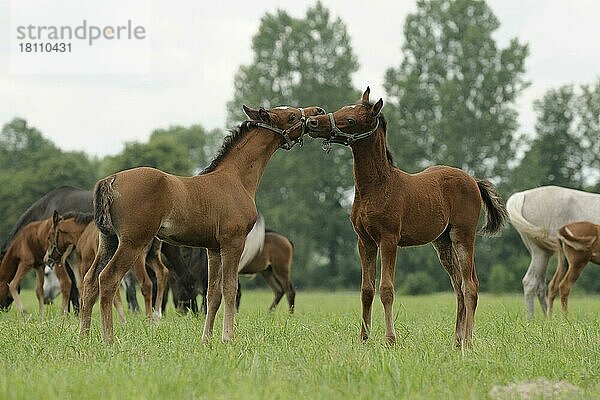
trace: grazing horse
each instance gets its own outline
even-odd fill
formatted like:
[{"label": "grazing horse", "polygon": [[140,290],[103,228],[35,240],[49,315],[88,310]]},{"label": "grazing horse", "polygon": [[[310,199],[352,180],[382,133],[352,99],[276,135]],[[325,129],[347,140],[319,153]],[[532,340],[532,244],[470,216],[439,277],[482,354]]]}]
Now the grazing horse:
[{"label": "grazing horse", "polygon": [[467,345],[471,341],[478,295],[478,283],[474,262],[474,243],[482,203],[487,211],[487,221],[481,232],[486,235],[496,234],[505,223],[506,211],[493,184],[476,179],[459,169],[445,166],[434,166],[416,174],[409,174],[395,167],[386,143],[386,121],[381,111],[383,104],[382,98],[374,104],[369,102],[369,87],[358,104],[346,106],[333,113],[307,119],[309,136],[325,138],[324,146],[336,143],[347,145],[352,149],[354,161],[355,195],[350,218],[358,237],[358,246],[362,270],[361,298],[362,302],[362,319],[361,338],[366,341],[371,331],[371,311],[375,288],[376,262],[378,250],[381,254],[381,266],[380,296],[385,313],[387,343],[394,344],[396,339],[393,322],[394,279],[397,248],[432,243],[438,254],[439,260],[449,275],[457,297],[457,314],[455,334],[455,346]]},{"label": "grazing horse", "polygon": [[[97,253],[99,232],[93,221],[94,214],[71,212],[60,216],[54,213],[49,246],[44,259],[46,263],[57,264],[68,248],[74,247],[76,257],[74,262],[77,281],[80,292],[83,278],[90,268]],[[145,300],[146,313],[148,317],[152,317],[153,310],[161,311],[160,302],[152,308],[152,284],[144,263],[142,268],[134,269],[141,286],[141,290]],[[154,240],[145,253],[150,265],[156,276],[168,276],[168,271],[160,259],[160,241]],[[114,298],[114,303],[119,313],[119,317],[123,322],[124,316],[119,291],[117,291]],[[163,296],[160,287],[166,287],[166,282],[158,285],[159,296]]]},{"label": "grazing horse", "polygon": [[24,313],[25,309],[20,298],[18,289],[22,280],[31,269],[35,267],[37,276],[36,295],[38,300],[40,316],[44,313],[44,295],[43,291],[44,279],[44,270],[43,259],[46,249],[48,237],[51,231],[52,217],[41,221],[36,221],[28,224],[17,232],[7,249],[0,265],[0,304],[5,304],[10,291],[10,296],[14,299],[15,305],[20,312]]},{"label": "grazing horse", "polygon": [[533,318],[534,310],[534,302],[536,295],[545,316],[547,313],[546,284],[546,274],[548,262],[551,256],[558,251],[558,239],[557,235],[559,228],[567,224],[579,221],[589,221],[596,224],[600,224],[600,195],[556,186],[545,186],[515,193],[510,196],[506,204],[510,220],[513,226],[518,232],[531,256],[531,261],[522,281],[527,315]]},{"label": "grazing horse", "polygon": [[[571,288],[578,278],[589,261],[600,265],[600,226],[589,222],[577,222],[563,226],[559,229],[558,234],[559,245],[558,248],[558,265],[555,273],[549,285],[548,296],[548,316],[551,316],[554,300],[558,292],[560,291],[562,310],[565,315],[568,313],[568,299]],[[565,268],[565,258],[567,262],[567,268]]]},{"label": "grazing horse", "polygon": [[[98,181],[94,190],[94,206],[96,223],[101,233],[98,254],[92,267],[84,279],[83,301],[80,316],[80,336],[89,336],[92,308],[99,295],[100,299],[102,333],[105,340],[110,342],[113,338],[113,323],[111,303],[119,282],[130,266],[140,262],[144,248],[156,237],[174,244],[208,248],[209,266],[208,310],[203,333],[204,341],[212,337],[215,316],[224,295],[224,311],[222,340],[226,342],[232,339],[239,262],[244,258],[245,242],[258,217],[254,198],[261,177],[273,153],[280,147],[289,149],[303,138],[305,117],[324,112],[318,106],[302,109],[287,107],[254,110],[244,106],[244,111],[251,120],[245,122],[224,140],[223,146],[211,163],[200,175],[191,177],[175,176],[153,168],[136,168],[116,173]],[[249,257],[253,250],[246,249]]]},{"label": "grazing horse", "polygon": [[269,309],[271,312],[275,309],[284,294],[286,294],[290,313],[294,312],[295,292],[291,279],[291,265],[293,253],[293,244],[288,238],[276,232],[267,230],[262,251],[247,265],[238,272],[242,275],[259,273],[272,289],[275,297]]}]

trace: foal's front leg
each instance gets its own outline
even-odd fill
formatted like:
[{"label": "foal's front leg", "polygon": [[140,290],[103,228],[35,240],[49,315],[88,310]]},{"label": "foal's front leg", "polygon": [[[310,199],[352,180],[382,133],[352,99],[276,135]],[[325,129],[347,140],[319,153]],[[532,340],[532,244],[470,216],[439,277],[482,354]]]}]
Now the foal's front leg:
[{"label": "foal's front leg", "polygon": [[219,250],[212,249],[208,249],[208,284],[206,292],[206,301],[207,305],[206,312],[206,316],[203,334],[203,341],[206,341],[212,337],[215,317],[221,302],[221,258]]},{"label": "foal's front leg", "polygon": [[36,269],[37,282],[36,287],[36,296],[38,300],[39,310],[40,317],[44,317],[44,288],[43,290],[44,282],[44,265],[39,265]]},{"label": "foal's front leg", "polygon": [[372,315],[371,317],[372,303],[374,298],[375,292],[376,266],[377,250],[377,245],[371,241],[359,238],[358,243],[358,248],[361,261],[361,291],[362,313],[361,336],[361,340],[367,340],[370,334],[372,323]]},{"label": "foal's front leg", "polygon": [[236,298],[238,287],[238,267],[244,244],[244,240],[240,240],[230,242],[228,247],[222,248],[221,252],[222,266],[222,287],[224,303],[223,328],[222,337],[222,342],[228,342],[233,339],[234,327],[234,319],[236,312]]},{"label": "foal's front leg", "polygon": [[397,240],[387,240],[385,241],[381,241],[379,245],[381,253],[381,266],[380,296],[384,308],[386,328],[386,337],[389,344],[395,344],[396,340],[393,317],[394,287],[394,279],[396,264]]},{"label": "foal's front leg", "polygon": [[[25,313],[26,311],[18,293],[18,287],[22,280],[31,269],[33,266],[33,261],[21,261],[18,266],[16,273],[12,280],[9,284],[9,290],[11,295],[14,300],[16,308],[22,313]],[[43,290],[43,278],[42,280],[42,292]],[[43,301],[43,292],[42,294],[42,303]]]}]

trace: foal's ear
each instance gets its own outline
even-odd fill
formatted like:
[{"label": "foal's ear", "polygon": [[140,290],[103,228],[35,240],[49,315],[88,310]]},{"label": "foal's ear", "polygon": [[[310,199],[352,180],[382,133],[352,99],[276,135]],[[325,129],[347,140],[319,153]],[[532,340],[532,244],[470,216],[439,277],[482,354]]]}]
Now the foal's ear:
[{"label": "foal's ear", "polygon": [[372,113],[374,117],[377,117],[381,111],[381,110],[383,106],[383,101],[381,97],[375,104],[372,109]]},{"label": "foal's ear", "polygon": [[362,96],[362,99],[361,99],[363,103],[367,103],[369,102],[370,88],[368,85],[365,91]]},{"label": "foal's ear", "polygon": [[245,114],[252,120],[259,120],[259,111],[255,109],[248,107],[245,105],[242,106],[242,107]]},{"label": "foal's ear", "polygon": [[60,219],[60,217],[59,213],[55,210],[54,210],[52,218],[53,224],[55,226],[57,225]]},{"label": "foal's ear", "polygon": [[270,123],[271,122],[271,118],[267,110],[266,110],[262,107],[258,110],[259,118],[260,120],[266,123]]}]

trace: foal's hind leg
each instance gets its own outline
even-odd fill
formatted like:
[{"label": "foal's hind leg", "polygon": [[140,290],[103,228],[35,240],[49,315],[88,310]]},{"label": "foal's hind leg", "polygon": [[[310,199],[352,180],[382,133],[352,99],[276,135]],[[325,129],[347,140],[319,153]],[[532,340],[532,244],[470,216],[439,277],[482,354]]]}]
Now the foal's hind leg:
[{"label": "foal's hind leg", "polygon": [[587,263],[589,259],[578,254],[572,255],[572,262],[570,262],[568,270],[559,285],[559,289],[560,293],[562,310],[565,316],[568,314],[568,299],[570,292],[573,285],[579,277]]},{"label": "foal's hind leg", "polygon": [[[98,276],[100,272],[112,257],[118,245],[118,240],[116,235],[107,235],[100,233],[99,238],[99,244],[97,253],[91,266],[85,274],[83,282],[83,289],[81,295],[80,320],[80,331],[79,333],[81,338],[88,337],[91,323],[91,316],[94,305],[98,297]],[[85,270],[85,264],[80,267]]]},{"label": "foal's hind leg", "polygon": [[164,301],[165,287],[166,289],[168,283],[169,271],[161,259],[161,251],[162,243],[159,239],[154,239],[148,256],[151,257],[150,264],[156,276],[157,286],[157,292],[154,307],[157,319],[162,317],[162,305]]},{"label": "foal's hind leg", "polygon": [[361,261],[361,291],[362,313],[361,336],[361,340],[367,340],[371,331],[372,317],[371,315],[372,305],[375,293],[376,264],[377,254],[377,246],[374,242],[358,237],[358,248]]},{"label": "foal's hind leg", "polygon": [[207,302],[207,309],[203,335],[203,341],[210,339],[213,335],[214,319],[220,305],[222,292],[221,289],[221,258],[219,250],[208,249],[208,284],[206,292]]},{"label": "foal's hind leg", "polygon": [[453,257],[454,255],[453,264],[459,268],[462,279],[462,287],[465,303],[465,328],[463,341],[462,345],[469,345],[472,338],[474,323],[474,317],[478,300],[478,288],[479,284],[476,273],[474,262],[475,225],[472,227],[461,228],[453,227],[450,232],[450,237],[452,241]]},{"label": "foal's hind leg", "polygon": [[152,282],[149,276],[145,266],[145,249],[140,259],[136,261],[133,265],[133,269],[136,277],[140,284],[140,290],[144,299],[144,301],[146,316],[148,319],[152,319],[152,314],[153,310],[152,303]]},{"label": "foal's hind leg", "polygon": [[132,264],[139,265],[141,259],[143,264],[143,259],[144,245],[135,245],[130,241],[126,240],[122,240],[112,258],[99,276],[99,285],[101,313],[102,333],[105,341],[110,342],[113,340],[113,320],[112,307],[116,292],[125,273],[130,269]]},{"label": "foal's hind leg", "polygon": [[456,297],[457,304],[455,332],[455,346],[460,347],[464,339],[466,310],[465,309],[464,296],[462,290],[462,277],[459,269],[453,264],[452,247],[452,243],[449,236],[449,230],[447,230],[434,242],[432,244],[438,255],[441,264],[449,275]]},{"label": "foal's hind leg", "polygon": [[275,277],[272,268],[270,268],[260,272],[261,276],[263,277],[265,281],[272,289],[274,293],[274,299],[272,303],[269,308],[269,311],[274,311],[279,302],[284,294],[284,290]]},{"label": "foal's hind leg", "polygon": [[[559,291],[559,285],[566,273],[568,266],[568,261],[561,255],[560,251],[557,256],[558,260],[557,268],[548,286],[548,297],[547,301],[548,309],[548,318],[552,315],[554,301]],[[561,246],[560,242],[558,246]]]}]

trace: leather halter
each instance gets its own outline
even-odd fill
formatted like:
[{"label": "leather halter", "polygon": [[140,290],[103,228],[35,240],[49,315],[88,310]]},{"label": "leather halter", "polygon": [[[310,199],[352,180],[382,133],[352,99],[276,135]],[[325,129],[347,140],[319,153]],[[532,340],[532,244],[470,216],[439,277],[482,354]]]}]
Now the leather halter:
[{"label": "leather halter", "polygon": [[[285,150],[290,150],[297,142],[302,148],[303,142],[303,136],[306,130],[306,118],[305,113],[303,108],[297,108],[300,110],[301,116],[300,120],[292,126],[284,130],[261,122],[257,122],[256,126],[264,128],[281,135],[284,142],[280,147]],[[291,139],[288,134],[293,131],[299,127],[301,127],[301,131],[300,136],[296,139]]]},{"label": "leather halter", "polygon": [[334,120],[333,113],[328,113],[329,120],[331,125],[330,138],[323,141],[322,148],[326,153],[329,153],[331,149],[331,143],[339,144],[349,146],[353,143],[357,141],[368,137],[374,133],[378,129],[379,125],[379,117],[377,117],[375,127],[371,130],[359,133],[352,134],[341,131],[336,125]]}]

